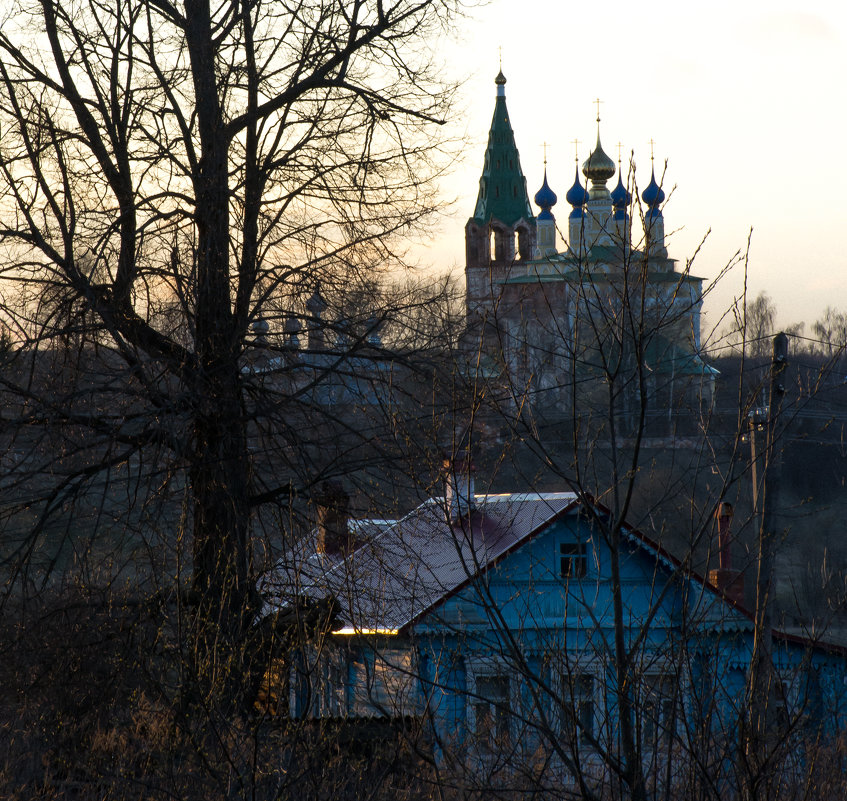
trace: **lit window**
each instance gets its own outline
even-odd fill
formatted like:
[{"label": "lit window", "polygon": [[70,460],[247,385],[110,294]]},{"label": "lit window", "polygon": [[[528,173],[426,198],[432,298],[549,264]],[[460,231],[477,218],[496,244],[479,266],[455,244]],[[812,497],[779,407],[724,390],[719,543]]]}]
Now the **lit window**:
[{"label": "lit window", "polygon": [[587,573],[587,546],[583,543],[570,543],[560,543],[560,576],[563,578],[583,578]]}]

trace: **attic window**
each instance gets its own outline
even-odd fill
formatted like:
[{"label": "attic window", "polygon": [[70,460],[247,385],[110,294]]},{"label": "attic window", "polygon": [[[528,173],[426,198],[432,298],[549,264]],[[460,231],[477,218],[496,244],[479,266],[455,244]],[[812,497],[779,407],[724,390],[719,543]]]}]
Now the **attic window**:
[{"label": "attic window", "polygon": [[587,573],[587,546],[583,543],[564,542],[560,544],[560,576],[565,579],[572,578],[583,578]]}]

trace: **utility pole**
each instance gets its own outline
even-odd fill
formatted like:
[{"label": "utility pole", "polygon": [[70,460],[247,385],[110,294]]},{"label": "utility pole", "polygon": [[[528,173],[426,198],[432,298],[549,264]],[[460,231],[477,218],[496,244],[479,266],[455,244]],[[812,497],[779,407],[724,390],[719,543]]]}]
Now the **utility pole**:
[{"label": "utility pole", "polygon": [[[771,701],[774,697],[774,682],[772,654],[773,608],[773,569],[775,536],[778,517],[782,466],[781,449],[777,442],[777,425],[785,392],[785,373],[787,366],[787,335],[780,333],[773,338],[773,354],[770,373],[770,395],[768,408],[750,416],[750,431],[753,462],[754,504],[759,525],[754,637],[750,682],[750,729],[747,742],[748,764],[751,772],[749,790],[756,786],[757,792],[749,792],[749,798],[766,797],[769,783],[764,773],[766,764],[766,740],[769,721],[773,721]],[[764,451],[761,455],[757,447],[757,436],[763,427],[765,436]],[[761,486],[759,485],[757,461],[762,458]]]}]

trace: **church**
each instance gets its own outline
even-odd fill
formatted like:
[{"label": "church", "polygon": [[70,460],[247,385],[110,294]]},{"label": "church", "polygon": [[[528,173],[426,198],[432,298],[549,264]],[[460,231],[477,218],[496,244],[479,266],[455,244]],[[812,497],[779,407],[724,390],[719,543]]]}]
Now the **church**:
[{"label": "church", "polygon": [[[711,404],[717,371],[706,363],[701,353],[700,324],[703,279],[681,270],[666,248],[663,209],[665,194],[653,170],[648,186],[634,199],[634,170],[618,167],[601,146],[599,113],[596,145],[582,165],[583,187],[578,161],[574,181],[564,196],[570,208],[566,226],[558,225],[553,209],[559,199],[548,183],[546,164],[543,184],[533,198],[539,213],[533,214],[506,101],[503,71],[497,75],[495,105],[474,214],[466,223],[466,309],[471,341],[498,367],[515,405],[547,420],[567,418],[594,408],[605,417],[610,384],[618,404],[614,411],[625,429],[635,427],[640,405],[647,401],[646,424],[656,434],[669,434],[691,425],[698,412]],[[607,184],[617,174],[617,185],[611,191]],[[633,217],[640,223],[633,232]]]}]

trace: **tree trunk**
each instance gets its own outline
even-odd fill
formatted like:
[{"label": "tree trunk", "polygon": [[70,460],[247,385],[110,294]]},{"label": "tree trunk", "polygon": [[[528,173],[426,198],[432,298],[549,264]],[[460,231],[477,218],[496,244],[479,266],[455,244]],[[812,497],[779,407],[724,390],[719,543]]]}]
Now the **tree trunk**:
[{"label": "tree trunk", "polygon": [[211,20],[208,1],[190,0],[186,3],[186,37],[192,68],[201,151],[201,156],[194,182],[196,194],[195,222],[197,237],[196,352],[198,365],[194,396],[198,402],[194,415],[193,462],[190,473],[194,510],[194,549],[193,584],[203,622],[211,625],[229,647],[236,647],[243,635],[248,615],[248,495],[249,463],[245,425],[241,408],[239,363],[240,341],[230,299],[229,204],[227,157],[229,145],[217,93]]}]

